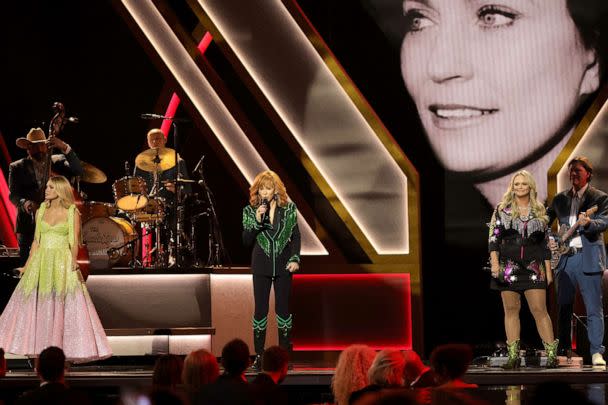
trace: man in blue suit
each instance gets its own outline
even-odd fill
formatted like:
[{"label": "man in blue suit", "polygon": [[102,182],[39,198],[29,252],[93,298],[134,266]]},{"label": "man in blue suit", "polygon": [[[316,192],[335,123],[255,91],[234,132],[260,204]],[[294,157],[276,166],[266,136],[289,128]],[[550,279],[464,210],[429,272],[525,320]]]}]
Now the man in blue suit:
[{"label": "man in blue suit", "polygon": [[[578,222],[578,227],[569,241],[566,241],[570,251],[562,256],[555,270],[557,283],[558,317],[558,336],[561,348],[571,352],[571,323],[576,286],[578,286],[583,299],[587,315],[587,329],[593,366],[606,366],[603,354],[604,319],[602,297],[602,276],[606,266],[606,256],[603,233],[608,227],[608,195],[588,184],[592,177],[593,168],[587,157],[576,157],[568,163],[570,178],[572,187],[556,195],[547,211],[550,225],[557,217],[560,225],[565,224],[573,227]],[[587,216],[584,212],[594,206],[598,208],[594,214]]]}]

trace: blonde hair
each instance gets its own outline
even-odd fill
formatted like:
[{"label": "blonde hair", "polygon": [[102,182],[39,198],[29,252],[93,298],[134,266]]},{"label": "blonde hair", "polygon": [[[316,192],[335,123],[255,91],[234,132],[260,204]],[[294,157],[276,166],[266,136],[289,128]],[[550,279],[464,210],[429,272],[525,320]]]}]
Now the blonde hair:
[{"label": "blonde hair", "polygon": [[513,175],[509,183],[509,187],[503,196],[498,208],[500,210],[504,210],[511,207],[511,216],[514,218],[520,215],[520,208],[517,203],[517,199],[515,197],[514,187],[515,179],[519,176],[523,177],[527,183],[530,189],[529,199],[530,203],[530,212],[536,217],[548,221],[544,205],[538,200],[536,183],[531,173],[525,170],[520,170]]},{"label": "blonde hair", "polygon": [[[49,181],[53,186],[58,196],[60,202],[63,207],[67,209],[68,208],[75,203],[72,187],[70,183],[66,177],[62,176],[53,176],[49,178]],[[49,200],[45,200],[47,207],[51,205]]]},{"label": "blonde hair", "polygon": [[359,390],[368,385],[367,380],[367,373],[375,357],[375,351],[366,345],[351,345],[342,351],[338,359],[331,385],[335,401],[339,405],[348,404],[350,395],[355,391]]},{"label": "blonde hair", "polygon": [[276,173],[270,170],[266,170],[258,174],[255,178],[249,190],[250,194],[249,202],[251,206],[256,206],[260,204],[259,189],[263,186],[274,188],[277,200],[277,204],[282,207],[286,205],[288,201],[288,198],[286,193],[286,189],[282,181]]},{"label": "blonde hair", "polygon": [[153,134],[159,133],[161,134],[166,138],[164,133],[161,129],[157,128],[153,128],[148,131],[146,137],[148,138]]},{"label": "blonde hair", "polygon": [[182,374],[182,383],[191,389],[196,389],[208,384],[215,382],[219,375],[219,368],[215,355],[204,349],[191,352],[185,359]]},{"label": "blonde hair", "polygon": [[375,358],[368,372],[368,379],[369,383],[379,385],[384,387],[397,385],[401,386],[404,382],[405,356],[398,350],[394,350],[386,349],[379,352]]}]

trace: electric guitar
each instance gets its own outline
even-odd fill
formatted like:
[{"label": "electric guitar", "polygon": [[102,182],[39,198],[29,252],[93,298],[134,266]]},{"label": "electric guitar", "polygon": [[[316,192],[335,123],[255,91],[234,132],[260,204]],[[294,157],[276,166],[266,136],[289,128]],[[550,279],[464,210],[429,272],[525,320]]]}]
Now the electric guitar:
[{"label": "electric guitar", "polygon": [[[557,243],[557,249],[551,251],[551,266],[554,270],[564,254],[568,254],[570,252],[571,248],[569,244],[574,233],[580,225],[580,218],[571,226],[565,224],[561,224],[557,233],[549,236]],[[590,216],[598,211],[598,206],[594,205],[583,213],[587,216]]]}]

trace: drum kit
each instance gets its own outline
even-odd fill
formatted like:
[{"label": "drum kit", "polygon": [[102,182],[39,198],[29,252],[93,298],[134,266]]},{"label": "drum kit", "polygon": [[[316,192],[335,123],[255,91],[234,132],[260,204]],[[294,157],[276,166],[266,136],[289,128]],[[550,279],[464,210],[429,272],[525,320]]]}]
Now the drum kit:
[{"label": "drum kit", "polygon": [[[183,196],[180,190],[182,185],[195,182],[193,180],[177,178],[176,197],[173,202],[161,196],[161,190],[168,189],[173,186],[160,181],[160,174],[176,165],[175,152],[172,148],[150,148],[136,156],[135,163],[137,168],[152,175],[153,181],[150,191],[144,178],[128,174],[112,183],[114,203],[91,201],[84,201],[79,207],[82,217],[82,238],[88,250],[91,270],[114,267],[152,267],[156,268],[169,267],[176,264],[181,265],[187,264],[193,267],[201,266],[196,243],[198,226],[194,226],[196,217],[208,216],[209,209],[206,203],[198,199],[198,194]],[[99,169],[88,163],[83,162],[84,175],[76,179],[77,191],[84,195],[80,190],[80,182],[99,184],[107,181],[107,176]],[[186,216],[190,222],[188,228],[184,221]],[[180,237],[175,236],[176,231],[180,233]],[[141,245],[145,246],[142,254]]]}]

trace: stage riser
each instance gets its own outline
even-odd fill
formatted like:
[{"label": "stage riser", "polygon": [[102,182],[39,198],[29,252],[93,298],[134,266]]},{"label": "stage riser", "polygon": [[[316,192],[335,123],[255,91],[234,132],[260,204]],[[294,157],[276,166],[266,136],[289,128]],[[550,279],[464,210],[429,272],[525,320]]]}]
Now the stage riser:
[{"label": "stage riser", "polygon": [[87,287],[93,300],[101,321],[105,329],[160,329],[198,327],[211,327],[210,274],[131,274],[129,275],[91,275],[87,282]]},{"label": "stage riser", "polygon": [[108,339],[114,356],[141,356],[169,354],[186,355],[195,350],[204,349],[211,351],[211,335],[205,335],[179,336],[159,335],[157,336],[109,336]]},{"label": "stage riser", "polygon": [[[220,356],[222,348],[226,343],[235,338],[239,338],[245,341],[253,353],[252,316],[254,312],[254,305],[252,275],[246,275],[242,274],[234,275],[211,274],[212,325],[215,329],[215,333],[212,337],[213,355]],[[278,345],[278,338],[276,320],[274,312],[274,290],[272,290],[270,296],[266,346]]]}]

